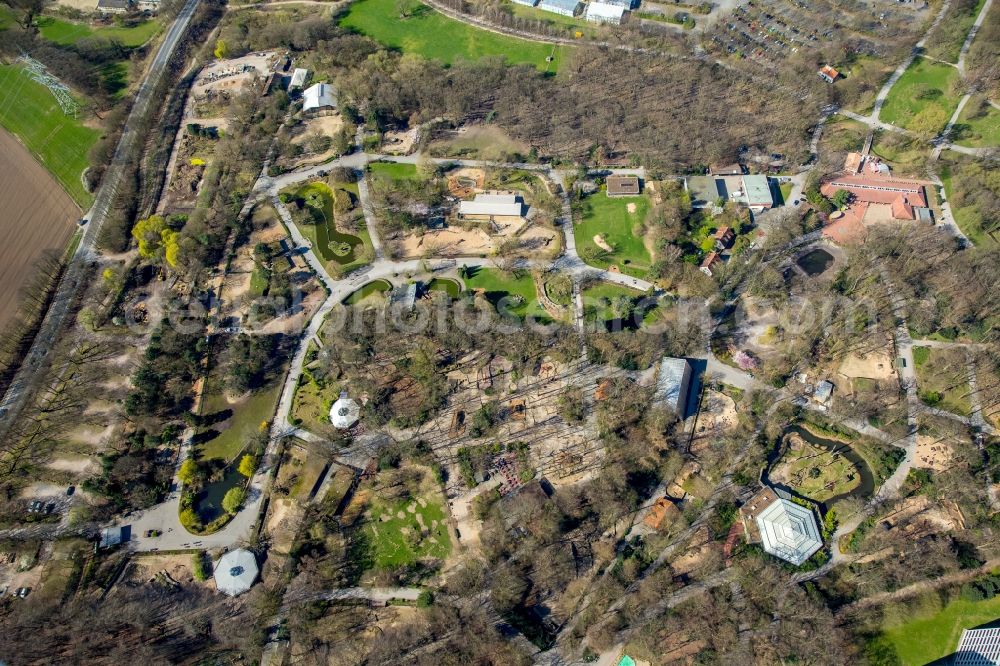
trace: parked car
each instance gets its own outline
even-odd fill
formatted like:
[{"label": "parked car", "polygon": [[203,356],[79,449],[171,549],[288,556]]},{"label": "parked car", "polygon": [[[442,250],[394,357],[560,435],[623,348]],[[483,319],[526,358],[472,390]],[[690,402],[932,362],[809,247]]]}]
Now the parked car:
[{"label": "parked car", "polygon": [[27,597],[31,590],[31,588],[27,587],[21,587],[15,592],[15,596],[23,599],[23,598]]},{"label": "parked car", "polygon": [[66,493],[67,496],[73,496],[75,492],[75,486],[72,486],[72,485],[67,488]]}]

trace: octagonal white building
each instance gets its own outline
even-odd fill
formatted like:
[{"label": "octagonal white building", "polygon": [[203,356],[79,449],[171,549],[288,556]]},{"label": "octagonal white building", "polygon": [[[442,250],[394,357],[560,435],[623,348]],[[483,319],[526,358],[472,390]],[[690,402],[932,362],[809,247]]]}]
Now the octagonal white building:
[{"label": "octagonal white building", "polygon": [[357,422],[360,416],[360,407],[358,403],[349,397],[346,391],[342,391],[338,400],[332,406],[330,412],[330,419],[332,424],[339,429],[345,429],[349,428]]},{"label": "octagonal white building", "polygon": [[214,576],[216,584],[218,590],[230,596],[236,596],[250,589],[256,580],[259,570],[254,554],[248,550],[240,548],[225,553],[214,565]]}]

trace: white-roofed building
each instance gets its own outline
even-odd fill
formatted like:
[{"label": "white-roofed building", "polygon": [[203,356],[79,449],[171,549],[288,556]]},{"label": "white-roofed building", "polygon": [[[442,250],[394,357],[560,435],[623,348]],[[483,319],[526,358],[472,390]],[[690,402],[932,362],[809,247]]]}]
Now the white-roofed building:
[{"label": "white-roofed building", "polygon": [[981,629],[963,629],[957,651],[952,655],[950,663],[956,666],[986,666],[1000,664],[1000,628],[985,628]]},{"label": "white-roofed building", "polygon": [[587,6],[585,14],[586,20],[591,22],[606,23],[617,25],[621,23],[624,15],[625,9],[623,6],[601,2],[590,2]]},{"label": "white-roofed building", "polygon": [[575,16],[579,14],[581,7],[581,3],[577,0],[541,0],[538,6],[542,10],[566,16]]},{"label": "white-roofed building", "polygon": [[225,553],[214,565],[214,576],[217,589],[230,596],[236,596],[250,589],[256,580],[259,570],[254,553],[242,548]]},{"label": "white-roofed building", "polygon": [[348,397],[347,391],[342,391],[339,398],[332,406],[330,412],[330,419],[332,424],[339,429],[345,429],[349,428],[357,422],[360,416],[360,405],[354,400]]},{"label": "white-roofed building", "polygon": [[459,217],[465,219],[521,218],[524,214],[524,205],[520,197],[514,194],[502,194],[480,193],[471,201],[460,201],[459,206]]},{"label": "white-roofed building", "polygon": [[749,534],[758,537],[765,551],[798,567],[822,547],[823,543],[815,516],[811,509],[779,496],[776,491],[770,488],[765,488],[756,494],[740,509]]},{"label": "white-roofed building", "polygon": [[308,112],[335,108],[337,103],[336,96],[333,88],[329,84],[323,83],[317,83],[306,89],[303,94],[303,111]]},{"label": "white-roofed building", "polygon": [[661,360],[657,382],[655,397],[656,401],[664,404],[672,410],[681,420],[685,416],[691,372],[690,366],[685,359],[666,357]]},{"label": "white-roofed building", "polygon": [[308,70],[304,68],[296,68],[293,73],[289,86],[289,89],[294,89],[301,88],[305,85],[308,75]]}]

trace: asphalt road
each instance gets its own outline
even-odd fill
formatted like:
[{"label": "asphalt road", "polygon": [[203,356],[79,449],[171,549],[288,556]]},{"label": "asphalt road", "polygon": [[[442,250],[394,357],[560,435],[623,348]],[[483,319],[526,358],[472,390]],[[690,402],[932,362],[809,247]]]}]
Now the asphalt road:
[{"label": "asphalt road", "polygon": [[87,276],[86,265],[95,258],[95,246],[124,173],[125,158],[134,151],[142,140],[139,130],[154,103],[153,94],[181,37],[185,32],[200,0],[188,0],[167,32],[142,81],[111,162],[97,191],[94,204],[86,216],[90,220],[81,241],[62,278],[36,337],[0,403],[0,438],[5,435],[32,395],[34,381],[44,374],[45,361],[62,329]]}]

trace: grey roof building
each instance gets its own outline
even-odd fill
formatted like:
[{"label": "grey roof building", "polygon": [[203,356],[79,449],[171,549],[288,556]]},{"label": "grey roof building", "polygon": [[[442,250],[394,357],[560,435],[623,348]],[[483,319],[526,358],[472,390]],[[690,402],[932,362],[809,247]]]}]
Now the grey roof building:
[{"label": "grey roof building", "polygon": [[804,562],[822,547],[822,540],[814,514],[810,509],[780,497],[776,497],[762,508],[757,507],[755,520],[763,548],[768,553],[798,566]]},{"label": "grey roof building", "polygon": [[691,371],[690,365],[685,359],[666,357],[661,360],[657,382],[655,398],[658,402],[662,402],[676,413],[679,418],[683,419],[685,415]]},{"label": "grey roof building", "polygon": [[540,9],[565,16],[575,16],[580,13],[582,6],[578,0],[541,0],[538,6]]},{"label": "grey roof building", "polygon": [[256,580],[259,570],[254,553],[242,548],[225,553],[214,565],[214,576],[218,590],[230,596],[236,596],[250,589]]},{"label": "grey roof building", "polygon": [[968,629],[964,630],[960,639],[958,648],[952,657],[951,663],[957,666],[989,666],[1000,664],[1000,628],[987,628],[985,629]]}]

